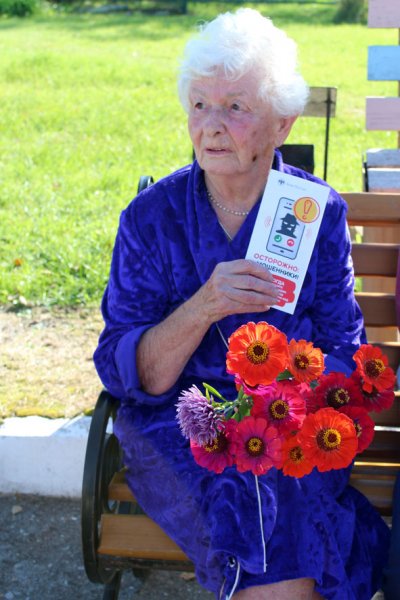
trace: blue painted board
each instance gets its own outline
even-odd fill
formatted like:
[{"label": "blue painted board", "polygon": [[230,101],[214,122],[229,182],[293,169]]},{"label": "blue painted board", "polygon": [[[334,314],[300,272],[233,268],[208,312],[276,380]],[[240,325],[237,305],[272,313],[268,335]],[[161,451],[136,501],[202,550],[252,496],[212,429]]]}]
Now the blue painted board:
[{"label": "blue painted board", "polygon": [[400,46],[370,46],[368,49],[368,80],[375,80],[396,81],[400,80]]}]

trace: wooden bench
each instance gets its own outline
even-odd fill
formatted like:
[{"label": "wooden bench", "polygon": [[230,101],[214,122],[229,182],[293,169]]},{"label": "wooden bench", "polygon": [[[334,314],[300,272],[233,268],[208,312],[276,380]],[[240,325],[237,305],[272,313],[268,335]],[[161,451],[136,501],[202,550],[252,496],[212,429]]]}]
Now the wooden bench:
[{"label": "wooden bench", "polygon": [[[117,598],[122,571],[126,569],[142,570],[152,568],[192,571],[193,566],[177,545],[141,510],[126,483],[119,445],[112,431],[112,423],[118,403],[106,390],[99,396],[93,416],[88,441],[84,472],[82,495],[82,538],[85,568],[90,581],[105,584],[103,600],[113,600]],[[351,478],[351,484],[363,492],[386,519],[393,520],[391,559],[385,579],[385,600],[397,600],[400,587],[400,480],[400,397],[398,391],[393,409],[374,415],[377,428],[372,445],[357,459]],[[400,228],[399,195],[359,194],[343,194],[349,205],[348,220],[350,225]],[[363,278],[377,277],[396,281],[399,277],[399,244],[367,243],[354,243],[352,252],[356,275]],[[396,294],[359,291],[357,297],[365,317],[366,325],[385,329],[396,324]],[[388,356],[392,367],[396,370],[400,364],[400,343],[395,340],[378,343]],[[150,184],[152,178],[143,178],[142,186]],[[397,481],[397,495],[395,501],[392,495]]]}]

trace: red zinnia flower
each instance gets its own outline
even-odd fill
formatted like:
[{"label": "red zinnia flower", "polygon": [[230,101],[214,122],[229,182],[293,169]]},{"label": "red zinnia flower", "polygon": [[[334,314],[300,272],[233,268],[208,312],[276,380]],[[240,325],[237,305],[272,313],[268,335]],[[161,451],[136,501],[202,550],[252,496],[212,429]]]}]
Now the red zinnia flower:
[{"label": "red zinnia flower", "polygon": [[305,455],[303,450],[299,442],[297,434],[294,436],[289,436],[284,442],[282,450],[282,457],[283,465],[282,467],[284,475],[292,476],[299,478],[310,473],[314,466],[311,462]]},{"label": "red zinnia flower", "polygon": [[261,475],[265,473],[273,466],[280,467],[281,461],[282,438],[278,434],[277,430],[273,427],[269,426],[266,420],[262,418],[256,418],[249,416],[240,421],[237,426],[233,441],[235,449],[236,464],[238,472],[244,472],[249,470],[255,475]]},{"label": "red zinnia flower", "polygon": [[395,379],[394,371],[388,365],[388,360],[387,356],[383,354],[380,348],[367,344],[362,344],[353,357],[357,365],[357,370],[363,381],[362,386],[365,391],[370,392],[375,388],[379,391],[387,390],[394,387]]},{"label": "red zinnia flower", "polygon": [[319,348],[315,348],[312,343],[302,339],[302,340],[297,341],[293,339],[289,342],[289,360],[288,369],[296,380],[300,382],[309,382],[318,378],[324,372],[324,357],[322,352]]},{"label": "red zinnia flower", "polygon": [[299,394],[296,386],[289,382],[274,382],[270,386],[263,388],[261,395],[258,391],[253,397],[254,402],[251,411],[251,416],[264,418],[281,433],[285,433],[299,430],[306,414],[306,405],[304,400]]},{"label": "red zinnia flower", "polygon": [[348,405],[359,406],[363,403],[362,397],[360,389],[351,378],[347,378],[343,373],[336,372],[332,372],[327,375],[322,375],[319,381],[319,385],[314,390],[314,394],[309,401],[309,408],[310,412],[316,412],[319,408],[330,407],[338,409]]},{"label": "red zinnia flower", "polygon": [[207,469],[216,473],[222,473],[225,468],[234,465],[234,456],[232,450],[231,435],[236,426],[234,420],[230,420],[225,423],[224,430],[219,432],[216,437],[212,442],[201,445],[191,439],[190,444],[191,450],[195,460],[199,465]]},{"label": "red zinnia flower", "polygon": [[334,469],[339,469],[347,467],[353,459],[357,451],[358,443],[356,432],[353,422],[348,416],[340,413],[332,408],[324,408],[313,414],[309,414],[305,419],[302,428],[298,434],[298,439],[306,457],[322,472]]},{"label": "red zinnia flower", "polygon": [[374,436],[374,421],[369,416],[364,407],[360,407],[347,406],[339,409],[339,412],[345,414],[351,418],[355,427],[358,443],[358,448],[357,453],[360,453],[370,445]]},{"label": "red zinnia flower", "polygon": [[275,327],[264,322],[255,323],[250,322],[241,326],[230,336],[226,364],[228,373],[237,374],[243,379],[246,384],[253,387],[260,384],[267,385],[274,381],[277,375],[286,369],[287,361],[287,337]]},{"label": "red zinnia flower", "polygon": [[378,391],[374,386],[371,392],[365,391],[362,387],[362,379],[358,373],[354,372],[352,375],[353,380],[360,390],[363,402],[363,407],[369,412],[373,411],[376,412],[380,412],[386,409],[390,409],[394,401],[395,397],[394,390],[392,389]]},{"label": "red zinnia flower", "polygon": [[310,409],[310,403],[313,397],[314,391],[312,387],[307,383],[303,382],[296,385],[296,389],[297,391],[305,401],[306,409],[306,415],[308,412],[312,412]]}]

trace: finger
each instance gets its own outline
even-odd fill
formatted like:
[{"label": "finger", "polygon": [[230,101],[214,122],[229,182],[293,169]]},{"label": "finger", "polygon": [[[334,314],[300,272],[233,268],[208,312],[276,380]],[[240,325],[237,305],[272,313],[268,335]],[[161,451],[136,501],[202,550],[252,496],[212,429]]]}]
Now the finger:
[{"label": "finger", "polygon": [[233,287],[229,287],[223,290],[225,298],[236,303],[249,307],[258,305],[263,307],[270,306],[277,303],[279,296],[274,289],[272,293],[265,292],[261,293],[253,290],[244,290]]},{"label": "finger", "polygon": [[229,300],[229,305],[224,306],[227,310],[225,315],[232,314],[254,313],[261,312],[265,312],[269,310],[274,304],[273,302],[261,302],[257,303],[251,302],[252,303],[232,300]]},{"label": "finger", "polygon": [[227,282],[234,288],[242,290],[248,290],[253,291],[271,296],[277,299],[280,293],[280,289],[275,282],[266,281],[258,277],[251,274],[246,274],[244,275],[232,275]]},{"label": "finger", "polygon": [[262,279],[257,275],[250,274],[246,272],[244,274],[240,274],[233,272],[221,272],[215,275],[215,283],[220,292],[229,293],[229,288],[240,290],[257,292],[262,295],[266,295],[269,301],[275,301],[279,298],[281,291],[279,286],[273,281]]},{"label": "finger", "polygon": [[224,266],[222,270],[233,273],[242,274],[249,274],[269,282],[273,282],[273,277],[269,270],[255,262],[250,260],[244,259],[237,259],[239,260],[232,261],[228,263],[220,263],[221,267]]}]

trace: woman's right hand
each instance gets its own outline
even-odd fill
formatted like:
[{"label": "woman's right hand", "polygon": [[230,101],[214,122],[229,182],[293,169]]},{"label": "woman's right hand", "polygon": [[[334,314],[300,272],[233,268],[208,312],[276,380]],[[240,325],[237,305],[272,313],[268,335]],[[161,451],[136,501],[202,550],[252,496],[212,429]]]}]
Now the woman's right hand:
[{"label": "woman's right hand", "polygon": [[197,292],[206,318],[211,322],[217,321],[231,314],[236,314],[258,312],[263,312],[267,310],[279,300],[280,288],[274,283],[272,274],[262,266],[252,261],[243,259],[218,263],[208,281]]},{"label": "woman's right hand", "polygon": [[[208,280],[194,295],[181,305],[162,322],[146,331],[142,337],[137,350],[136,360],[139,377],[144,390],[153,395],[158,395],[163,393],[175,384],[185,365],[199,345],[211,324],[231,314],[264,312],[277,302],[279,295],[279,290],[270,273],[258,264],[248,260],[242,259],[229,262],[219,263]],[[156,352],[157,360],[153,360]]]}]

